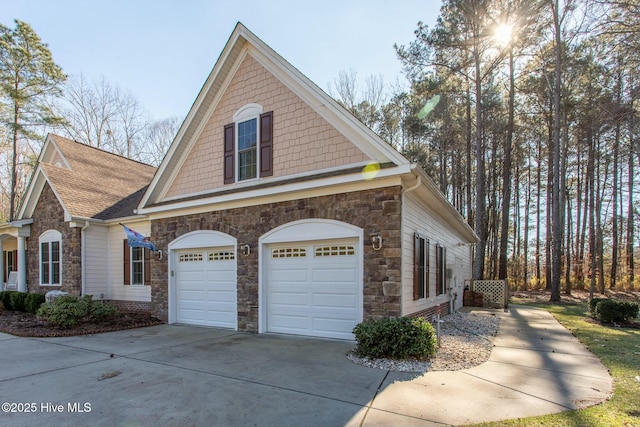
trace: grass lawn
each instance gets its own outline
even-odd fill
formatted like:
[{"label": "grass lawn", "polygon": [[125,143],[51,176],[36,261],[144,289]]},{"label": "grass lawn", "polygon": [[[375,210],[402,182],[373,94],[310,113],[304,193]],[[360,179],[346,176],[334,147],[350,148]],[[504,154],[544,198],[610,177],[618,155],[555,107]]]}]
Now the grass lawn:
[{"label": "grass lawn", "polygon": [[604,427],[623,426],[640,426],[640,329],[605,326],[590,321],[587,303],[578,303],[558,305],[531,303],[527,301],[526,304],[542,308],[549,311],[557,320],[569,330],[595,354],[609,370],[614,380],[614,394],[610,400],[602,404],[581,410],[565,412],[551,415],[480,424],[476,426],[521,426],[525,427],[544,426],[570,426],[581,427],[600,426]]}]

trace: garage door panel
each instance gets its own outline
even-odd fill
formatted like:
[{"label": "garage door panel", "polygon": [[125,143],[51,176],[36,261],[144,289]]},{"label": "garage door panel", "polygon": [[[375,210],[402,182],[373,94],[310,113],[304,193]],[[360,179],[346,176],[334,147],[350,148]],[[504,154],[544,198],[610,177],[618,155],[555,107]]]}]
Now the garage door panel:
[{"label": "garage door panel", "polygon": [[280,306],[308,306],[308,293],[282,292],[274,292],[270,294],[270,303],[276,308]]},{"label": "garage door panel", "polygon": [[211,270],[207,271],[205,276],[208,283],[215,283],[227,285],[228,287],[229,283],[235,281],[235,275],[236,277],[235,271],[219,271]]},{"label": "garage door panel", "polygon": [[277,269],[274,269],[272,273],[271,278],[274,283],[302,282],[306,282],[308,279],[308,272],[306,268],[302,269],[299,268],[297,269],[290,268],[288,266]]},{"label": "garage door panel", "polygon": [[286,314],[274,314],[270,319],[270,327],[273,332],[281,332],[285,330],[295,331],[305,331],[305,332],[309,330],[309,321],[308,316],[302,313],[296,315],[293,313]]},{"label": "garage door panel", "polygon": [[185,281],[186,282],[201,282],[205,277],[205,271],[202,269],[198,270],[182,270],[181,273],[181,280]]},{"label": "garage door panel", "polygon": [[[327,244],[309,242],[295,243],[289,247],[283,244],[268,248],[266,259],[266,330],[273,332],[346,339],[353,339],[352,331],[361,315],[359,304],[361,257],[356,254],[356,241]],[[294,252],[306,256],[291,256]]]},{"label": "garage door panel", "polygon": [[223,290],[218,291],[214,290],[208,290],[205,292],[206,296],[205,300],[206,300],[208,304],[216,304],[221,303],[227,306],[232,305],[235,307],[236,298],[235,293]]},{"label": "garage door panel", "polygon": [[356,309],[357,307],[357,299],[356,295],[344,293],[343,294],[337,293],[328,294],[320,293],[322,294],[316,293],[312,295],[312,303],[313,307],[318,307],[328,309],[335,307],[341,308]]},{"label": "garage door panel", "polygon": [[178,252],[176,270],[176,321],[180,323],[231,328],[236,328],[237,318],[237,286],[235,253],[233,248],[211,248]]},{"label": "garage door panel", "polygon": [[188,289],[190,290],[184,290],[181,294],[180,302],[193,302],[197,303],[202,301],[205,297],[205,292],[206,291],[202,290]]},{"label": "garage door panel", "polygon": [[315,282],[347,282],[352,283],[356,280],[357,276],[357,272],[354,268],[325,267],[320,268],[314,268],[312,271],[312,280]]}]

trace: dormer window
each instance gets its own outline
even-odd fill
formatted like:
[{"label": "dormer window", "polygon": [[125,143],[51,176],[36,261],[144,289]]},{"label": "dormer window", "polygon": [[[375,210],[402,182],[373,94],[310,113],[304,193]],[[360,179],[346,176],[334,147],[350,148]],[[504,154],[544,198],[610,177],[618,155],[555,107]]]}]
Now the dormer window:
[{"label": "dormer window", "polygon": [[270,176],[273,174],[272,167],[273,112],[264,113],[261,104],[248,104],[238,110],[233,117],[234,122],[224,126],[224,183],[227,184]]}]

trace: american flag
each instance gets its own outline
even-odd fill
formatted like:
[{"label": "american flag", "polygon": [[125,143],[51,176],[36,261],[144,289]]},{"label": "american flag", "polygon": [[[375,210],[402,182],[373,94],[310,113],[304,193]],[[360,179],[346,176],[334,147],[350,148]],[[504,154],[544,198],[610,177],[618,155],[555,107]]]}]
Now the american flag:
[{"label": "american flag", "polygon": [[150,239],[135,231],[123,224],[119,224],[124,227],[124,230],[127,236],[127,242],[129,247],[143,247],[148,249],[152,251],[152,252],[156,252],[157,250],[156,246],[150,241]]}]

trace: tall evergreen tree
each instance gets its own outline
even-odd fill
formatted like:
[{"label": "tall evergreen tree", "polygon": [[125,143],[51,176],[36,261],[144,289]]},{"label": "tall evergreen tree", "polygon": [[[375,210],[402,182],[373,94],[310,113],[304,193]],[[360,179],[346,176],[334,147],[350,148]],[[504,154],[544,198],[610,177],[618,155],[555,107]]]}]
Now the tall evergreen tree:
[{"label": "tall evergreen tree", "polygon": [[10,173],[11,177],[9,219],[14,219],[17,206],[17,184],[18,176],[20,141],[39,138],[33,129],[39,125],[52,125],[62,120],[52,113],[46,101],[47,97],[59,94],[59,85],[67,78],[60,67],[56,65],[47,46],[27,23],[15,20],[16,28],[12,29],[0,24],[0,100],[6,107],[0,118],[1,123],[8,128],[8,136],[11,140],[11,160]]}]

